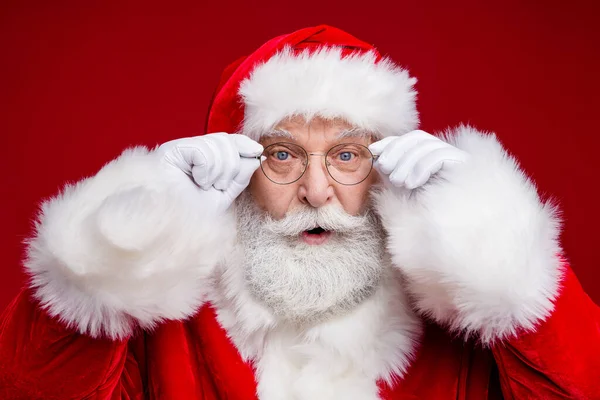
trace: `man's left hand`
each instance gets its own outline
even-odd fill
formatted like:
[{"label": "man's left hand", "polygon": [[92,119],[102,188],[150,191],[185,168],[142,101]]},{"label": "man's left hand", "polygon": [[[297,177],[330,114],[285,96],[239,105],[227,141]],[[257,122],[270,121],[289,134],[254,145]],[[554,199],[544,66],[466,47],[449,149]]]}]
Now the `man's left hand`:
[{"label": "man's left hand", "polygon": [[468,153],[455,147],[424,131],[416,130],[400,136],[387,137],[370,145],[369,149],[375,156],[379,156],[374,165],[379,172],[388,177],[391,184],[396,187],[404,187],[408,189],[415,189],[425,184],[431,176],[450,165],[464,163],[468,158]]}]

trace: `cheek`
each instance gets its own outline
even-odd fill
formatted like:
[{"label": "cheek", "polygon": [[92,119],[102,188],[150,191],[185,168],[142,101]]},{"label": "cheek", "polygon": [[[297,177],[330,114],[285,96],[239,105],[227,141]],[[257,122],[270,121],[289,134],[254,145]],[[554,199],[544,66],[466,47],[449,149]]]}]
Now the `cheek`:
[{"label": "cheek", "polygon": [[279,185],[275,184],[266,178],[259,169],[253,176],[249,185],[248,189],[259,207],[275,218],[282,218],[288,210],[296,195],[295,189],[295,185]]},{"label": "cheek", "polygon": [[379,179],[377,174],[372,174],[363,182],[354,186],[343,186],[339,188],[337,193],[338,199],[345,210],[347,212],[352,215],[357,215],[364,212],[369,202],[370,189]]}]

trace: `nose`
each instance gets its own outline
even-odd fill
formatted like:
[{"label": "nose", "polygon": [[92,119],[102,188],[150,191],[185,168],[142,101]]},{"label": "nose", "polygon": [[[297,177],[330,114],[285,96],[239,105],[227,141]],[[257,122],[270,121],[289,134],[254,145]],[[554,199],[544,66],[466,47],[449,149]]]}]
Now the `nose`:
[{"label": "nose", "polygon": [[314,157],[314,159],[310,160],[307,169],[301,179],[298,191],[298,196],[301,202],[302,202],[316,208],[322,207],[332,201],[335,195],[332,178],[327,171],[323,162],[322,157]]}]

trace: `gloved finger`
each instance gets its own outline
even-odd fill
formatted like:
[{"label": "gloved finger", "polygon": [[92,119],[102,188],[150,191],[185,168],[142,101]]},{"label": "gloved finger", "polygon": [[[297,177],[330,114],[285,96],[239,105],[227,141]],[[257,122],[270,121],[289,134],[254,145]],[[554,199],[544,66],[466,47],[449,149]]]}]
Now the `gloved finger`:
[{"label": "gloved finger", "polygon": [[260,162],[258,159],[248,158],[241,158],[240,161],[240,166],[238,174],[234,178],[230,185],[226,191],[232,200],[236,198],[240,195],[243,190],[247,187],[250,182],[251,178],[256,170],[260,167]]},{"label": "gloved finger", "polygon": [[396,170],[399,165],[400,161],[406,153],[410,152],[414,148],[419,147],[428,142],[439,142],[439,139],[427,134],[423,135],[418,133],[422,131],[416,131],[398,138],[387,146],[377,160],[375,167],[384,174],[389,174]]},{"label": "gloved finger", "polygon": [[368,147],[372,154],[377,156],[381,154],[386,147],[393,141],[399,137],[397,136],[390,136],[369,145]]},{"label": "gloved finger", "polygon": [[428,154],[439,149],[448,148],[447,144],[439,140],[425,139],[404,153],[398,160],[396,168],[390,175],[389,178],[390,182],[395,186],[406,186],[406,182],[418,162]]},{"label": "gloved finger", "polygon": [[440,171],[445,166],[449,164],[458,164],[463,163],[466,159],[467,153],[447,145],[446,147],[435,150],[426,155],[417,162],[406,182],[406,186],[412,189],[424,185],[429,179],[433,175]]},{"label": "gloved finger", "polygon": [[219,134],[209,134],[211,135],[198,136],[189,138],[181,139],[176,146],[176,148],[180,153],[185,162],[191,167],[196,166],[205,166],[209,168],[214,162],[214,155],[210,146],[207,145],[211,137],[214,137]]},{"label": "gloved finger", "polygon": [[257,157],[261,155],[264,150],[263,146],[259,143],[255,141],[244,135],[236,134],[230,135],[234,142],[237,149],[239,155],[243,157]]},{"label": "gloved finger", "polygon": [[228,138],[219,138],[218,145],[220,151],[219,155],[221,159],[216,162],[221,162],[222,167],[219,175],[215,177],[213,186],[219,190],[226,190],[229,186],[235,176],[239,173],[240,165],[240,156],[233,142]]},{"label": "gloved finger", "polygon": [[213,160],[212,164],[208,166],[207,173],[207,177],[205,182],[208,188],[213,187],[215,183],[225,171],[231,168],[231,151],[228,149],[226,136],[222,134],[212,134],[206,136],[204,142],[210,150],[210,152],[213,156]]},{"label": "gloved finger", "polygon": [[216,158],[213,149],[203,140],[192,142],[177,147],[186,163],[190,166],[191,173],[194,180],[198,186],[207,191],[213,184],[209,177],[215,168],[215,160]]},{"label": "gloved finger", "polygon": [[241,158],[240,161],[240,166],[238,174],[233,178],[233,181],[239,184],[247,186],[249,184],[250,180],[254,173],[260,166],[260,160],[252,158]]},{"label": "gloved finger", "polygon": [[435,138],[434,136],[424,131],[420,130],[415,130],[404,134],[396,136],[387,137],[368,146],[370,151],[375,155],[381,155],[389,144],[394,141],[398,139],[402,138],[402,140],[413,140],[416,138],[424,138],[428,137],[431,138]]}]

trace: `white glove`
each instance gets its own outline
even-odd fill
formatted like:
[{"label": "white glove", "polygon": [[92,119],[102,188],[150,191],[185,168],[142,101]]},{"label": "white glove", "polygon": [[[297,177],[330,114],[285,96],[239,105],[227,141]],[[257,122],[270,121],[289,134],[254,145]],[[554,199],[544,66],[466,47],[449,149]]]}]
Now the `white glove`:
[{"label": "white glove", "polygon": [[202,136],[174,140],[163,144],[155,151],[168,168],[172,168],[181,174],[182,179],[191,179],[199,187],[198,191],[204,202],[214,205],[216,211],[225,211],[248,185],[253,174],[260,165],[260,160],[256,158],[263,154],[263,146],[246,136],[237,134],[215,133]]},{"label": "white glove", "polygon": [[408,189],[415,189],[425,184],[430,177],[442,169],[453,164],[464,163],[468,157],[468,153],[455,147],[424,131],[416,130],[400,136],[387,137],[370,145],[369,149],[375,156],[379,156],[374,165],[377,170],[385,175],[389,175],[389,182],[396,187],[404,187]]}]

